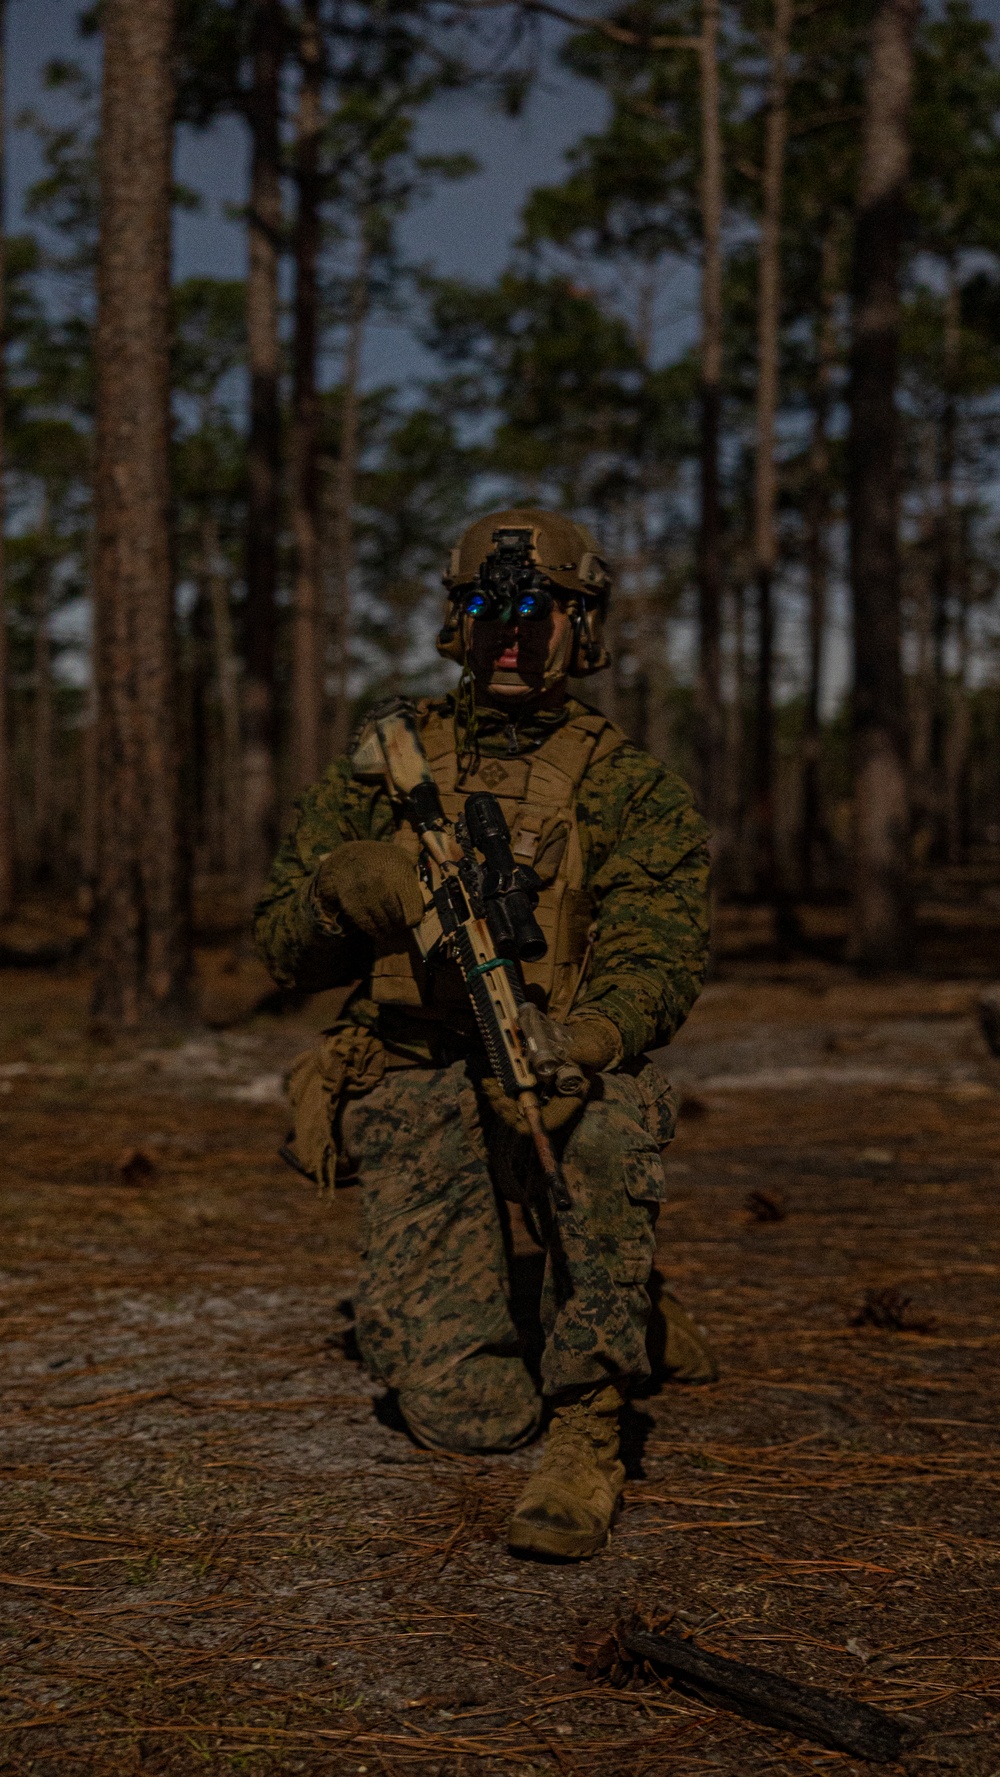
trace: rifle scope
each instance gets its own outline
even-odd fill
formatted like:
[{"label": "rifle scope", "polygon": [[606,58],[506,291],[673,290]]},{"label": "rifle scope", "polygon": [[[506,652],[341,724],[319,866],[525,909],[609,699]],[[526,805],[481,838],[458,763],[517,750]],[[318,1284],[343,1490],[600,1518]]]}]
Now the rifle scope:
[{"label": "rifle scope", "polygon": [[470,839],[485,859],[483,895],[488,922],[497,948],[524,962],[536,962],[546,954],[547,942],[533,912],[538,899],[534,873],[516,866],[510,847],[509,829],[497,798],[489,792],[475,792],[468,797],[465,806],[465,819]]}]

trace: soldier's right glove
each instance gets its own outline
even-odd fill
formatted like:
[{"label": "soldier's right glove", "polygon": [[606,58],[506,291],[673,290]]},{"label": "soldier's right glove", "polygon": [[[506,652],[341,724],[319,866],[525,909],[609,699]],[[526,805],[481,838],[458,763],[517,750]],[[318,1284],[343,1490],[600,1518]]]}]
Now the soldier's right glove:
[{"label": "soldier's right glove", "polygon": [[[482,1081],[483,1093],[493,1112],[509,1127],[521,1136],[528,1137],[531,1131],[518,1100],[507,1095],[495,1077],[486,1075]],[[551,1133],[564,1125],[577,1114],[583,1101],[579,1095],[557,1095],[543,1102],[541,1106],[541,1121],[544,1128]]]},{"label": "soldier's right glove", "polygon": [[[621,1035],[611,1020],[598,1013],[583,1013],[564,1024],[553,1020],[529,1002],[520,1006],[519,1021],[526,1050],[542,1094],[541,1115],[542,1126],[551,1133],[565,1125],[578,1113],[590,1093],[594,1075],[619,1063],[622,1053]],[[482,1082],[484,1095],[496,1115],[523,1137],[531,1133],[518,1099],[507,1096],[494,1076],[488,1076]]]},{"label": "soldier's right glove", "polygon": [[582,1012],[565,1023],[555,1021],[529,1002],[520,1007],[519,1022],[532,1068],[544,1092],[559,1095],[587,1096],[592,1076],[618,1064],[622,1058],[621,1035],[613,1022],[601,1014]]},{"label": "soldier's right glove", "polygon": [[425,911],[419,880],[414,867],[397,846],[375,841],[346,842],[321,860],[312,883],[312,893],[320,913],[335,920],[341,912],[372,941],[383,942],[404,937],[406,930],[419,922]]}]

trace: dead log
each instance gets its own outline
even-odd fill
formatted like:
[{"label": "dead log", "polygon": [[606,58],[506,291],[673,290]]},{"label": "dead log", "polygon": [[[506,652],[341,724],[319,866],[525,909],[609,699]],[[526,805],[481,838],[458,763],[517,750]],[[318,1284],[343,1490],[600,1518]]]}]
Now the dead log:
[{"label": "dead log", "polygon": [[766,1726],[794,1733],[821,1745],[878,1763],[897,1761],[907,1740],[902,1725],[880,1710],[700,1649],[691,1641],[676,1633],[652,1632],[640,1624],[621,1624],[616,1633],[617,1643],[639,1659],[665,1671],[703,1699]]}]

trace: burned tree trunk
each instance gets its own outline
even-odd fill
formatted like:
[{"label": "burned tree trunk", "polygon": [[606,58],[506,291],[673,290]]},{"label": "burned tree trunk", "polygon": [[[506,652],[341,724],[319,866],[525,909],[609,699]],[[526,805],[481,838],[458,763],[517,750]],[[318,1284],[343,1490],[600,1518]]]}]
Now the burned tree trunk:
[{"label": "burned tree trunk", "polygon": [[908,125],[913,69],[913,42],[920,0],[880,0],[873,24],[861,149],[855,247],[849,486],[855,671],[853,704],[855,825],[853,955],[859,967],[872,971],[906,965],[912,956],[905,700],[900,641],[900,565],[898,531],[898,424],[896,403],[899,351],[899,277],[909,156]]},{"label": "burned tree trunk", "polygon": [[277,839],[276,751],[276,663],[278,552],[281,466],[280,371],[278,278],[282,216],[280,180],[280,80],[283,55],[284,16],[281,0],[254,0],[251,20],[253,73],[248,113],[252,142],[247,299],[247,320],[250,381],[249,490],[246,536],[245,682],[243,704],[244,853],[250,892],[254,893],[267,872]]},{"label": "burned tree trunk", "polygon": [[293,789],[299,790],[318,775],[321,763],[325,635],[320,558],[319,412],[317,370],[319,327],[318,273],[320,241],[320,140],[322,125],[322,50],[318,0],[303,0],[300,45],[301,79],[296,148],[297,214],[295,232],[295,324],[293,348],[292,481],[292,520],[296,558],[293,606],[291,772]]},{"label": "burned tree trunk", "polygon": [[96,340],[95,661],[99,709],[100,795],[96,899],[93,925],[94,1015],[110,1026],[134,1027],[145,1016],[178,1004],[184,994],[188,965],[179,811],[172,586],[169,527],[169,271],[174,19],[172,0],[108,0],[102,12],[104,55],[100,155],[100,227]]}]

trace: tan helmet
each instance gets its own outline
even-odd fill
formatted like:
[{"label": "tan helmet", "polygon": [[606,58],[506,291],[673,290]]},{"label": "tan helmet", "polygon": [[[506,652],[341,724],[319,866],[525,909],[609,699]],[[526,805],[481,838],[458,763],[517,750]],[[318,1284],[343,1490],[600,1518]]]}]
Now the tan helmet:
[{"label": "tan helmet", "polygon": [[511,508],[478,519],[465,532],[452,552],[442,578],[449,595],[444,624],[437,639],[437,651],[446,658],[465,661],[461,619],[465,595],[483,583],[482,570],[489,572],[509,536],[527,533],[527,561],[544,580],[570,594],[576,594],[575,643],[568,671],[572,677],[584,677],[608,666],[610,658],[603,642],[603,625],[611,588],[611,575],[597,540],[586,527],[564,515],[535,508]]}]

